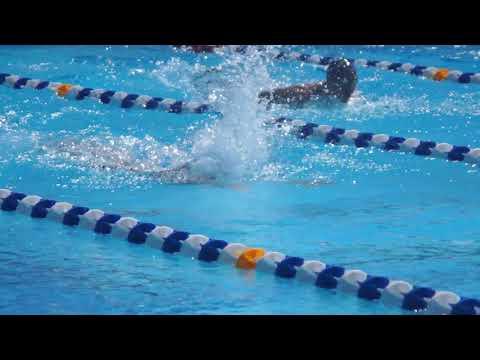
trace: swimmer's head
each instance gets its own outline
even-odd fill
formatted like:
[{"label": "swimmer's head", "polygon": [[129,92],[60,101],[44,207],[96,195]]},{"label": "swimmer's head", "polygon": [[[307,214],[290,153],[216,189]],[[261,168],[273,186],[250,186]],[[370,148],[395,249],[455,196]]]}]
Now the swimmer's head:
[{"label": "swimmer's head", "polygon": [[331,94],[343,102],[347,102],[351,96],[355,89],[358,81],[357,74],[355,69],[352,63],[345,59],[334,60],[328,67],[327,70],[327,80],[326,85],[329,92]]}]

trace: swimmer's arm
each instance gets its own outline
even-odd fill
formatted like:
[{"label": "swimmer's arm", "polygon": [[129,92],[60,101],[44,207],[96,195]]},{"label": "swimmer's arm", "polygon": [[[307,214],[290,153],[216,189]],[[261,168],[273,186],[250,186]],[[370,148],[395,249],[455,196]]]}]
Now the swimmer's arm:
[{"label": "swimmer's arm", "polygon": [[259,95],[260,100],[266,100],[270,103],[281,104],[302,104],[311,100],[315,97],[322,96],[326,96],[327,92],[325,82],[321,81],[321,82],[310,84],[295,85],[283,88],[278,88],[271,91],[262,91]]},{"label": "swimmer's arm", "polygon": [[189,164],[187,163],[181,165],[174,168],[161,170],[157,171],[147,170],[136,167],[129,165],[119,165],[111,164],[98,166],[103,170],[123,170],[129,172],[162,179],[169,179],[174,178],[179,175],[180,172],[188,168]]}]

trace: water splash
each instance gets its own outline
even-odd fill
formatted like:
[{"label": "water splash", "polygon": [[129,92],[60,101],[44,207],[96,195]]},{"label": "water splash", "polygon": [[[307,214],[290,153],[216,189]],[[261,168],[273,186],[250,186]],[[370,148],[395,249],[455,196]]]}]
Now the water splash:
[{"label": "water splash", "polygon": [[208,98],[218,110],[223,114],[222,118],[200,130],[194,135],[191,146],[192,162],[194,171],[204,175],[213,175],[226,179],[244,179],[249,178],[260,171],[269,158],[270,147],[269,135],[262,124],[268,115],[264,106],[258,103],[258,93],[264,86],[273,86],[273,81],[269,75],[265,58],[259,53],[254,52],[248,56],[233,54],[226,55],[224,64],[217,67],[208,89]]}]

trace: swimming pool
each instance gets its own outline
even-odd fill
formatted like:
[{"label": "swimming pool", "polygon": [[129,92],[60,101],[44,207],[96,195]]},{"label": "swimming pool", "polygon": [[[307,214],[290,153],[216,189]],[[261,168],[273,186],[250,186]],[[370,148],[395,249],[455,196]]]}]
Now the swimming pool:
[{"label": "swimming pool", "polygon": [[[477,84],[442,82],[371,68],[359,68],[358,92],[346,108],[311,106],[295,109],[277,106],[267,111],[255,101],[260,89],[325,78],[323,68],[296,61],[274,61],[258,54],[198,55],[161,46],[1,46],[0,51],[1,72],[84,86],[211,103],[220,113],[173,113],[120,108],[93,101],[71,101],[40,90],[14,90],[0,85],[0,137],[3,150],[0,154],[1,187],[77,204],[209,236],[341,266],[479,299],[478,263],[480,259],[477,206],[479,202],[478,165],[353,146],[336,146],[313,140],[304,140],[262,127],[264,118],[281,116],[350,129],[478,147],[480,103]],[[327,290],[261,272],[245,271],[219,263],[207,263],[172,255],[107,236],[7,212],[0,212],[1,243],[0,258],[0,314],[395,314],[412,313],[375,301],[371,302],[333,290]],[[300,46],[287,49],[313,54],[406,62],[477,72],[480,46]],[[226,178],[218,184],[166,184],[137,172],[116,170],[113,165],[127,163],[154,170],[181,163],[194,155],[218,158]],[[222,64],[224,71],[204,76],[206,69]]]}]

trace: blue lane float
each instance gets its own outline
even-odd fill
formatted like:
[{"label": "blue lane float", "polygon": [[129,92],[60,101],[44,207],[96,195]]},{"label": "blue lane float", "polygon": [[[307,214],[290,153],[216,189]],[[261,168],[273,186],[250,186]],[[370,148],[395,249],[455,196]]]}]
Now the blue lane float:
[{"label": "blue lane float", "polygon": [[397,151],[407,153],[412,153],[419,156],[438,158],[442,158],[451,161],[455,161],[471,163],[478,163],[480,160],[480,148],[473,148],[466,146],[459,146],[446,143],[440,143],[433,141],[425,141],[414,138],[407,138],[399,136],[391,136],[384,134],[378,134],[367,132],[361,132],[357,130],[348,130],[328,125],[321,125],[300,120],[295,120],[285,117],[281,117],[266,121],[266,125],[272,125],[285,130],[293,134],[302,139],[319,139],[328,144],[354,146],[358,148],[376,147],[385,151]]},{"label": "blue lane float", "polygon": [[256,248],[251,248],[239,243],[229,243],[223,240],[213,239],[203,235],[177,230],[170,227],[141,222],[135,218],[105,213],[104,211],[43,198],[39,196],[20,193],[5,189],[0,189],[0,207],[2,211],[21,213],[36,219],[48,218],[68,226],[77,226],[91,230],[98,234],[109,234],[123,238],[133,244],[144,244],[170,254],[180,254],[206,262],[215,261],[232,265],[247,271],[255,269],[267,272],[282,278],[294,278],[323,289],[335,289],[369,301],[376,302],[380,301],[389,306],[396,306],[405,310],[433,314],[480,315],[480,300],[462,297],[450,291],[437,291],[428,287],[414,286],[407,282],[380,276],[372,276],[360,270],[350,269],[313,260],[306,260],[302,258]]},{"label": "blue lane float", "polygon": [[184,113],[195,113],[199,114],[212,111],[211,107],[207,104],[196,102],[171,99],[146,95],[133,94],[121,91],[117,91],[86,87],[70,84],[33,79],[5,73],[0,73],[0,84],[13,89],[23,89],[28,88],[36,90],[48,89],[54,92],[59,96],[67,99],[80,101],[89,98],[101,103],[117,106],[125,109],[134,108],[139,108],[149,110],[158,110],[177,114]]},{"label": "blue lane float", "polygon": [[[375,60],[347,58],[350,62],[359,67],[369,67],[389,71],[408,74],[416,76],[421,76],[436,81],[442,81],[446,80],[458,83],[466,84],[470,83],[475,84],[480,84],[480,73],[476,72],[464,72],[457,70],[453,70],[431,66],[416,65],[409,63],[393,62],[385,60],[381,61]],[[332,57],[323,57],[319,55],[314,55],[292,51],[290,52],[286,51],[274,50],[272,54],[273,58],[279,60],[294,60],[317,65],[327,66],[337,58]],[[242,54],[246,52],[245,46],[230,46],[235,51]]]}]

